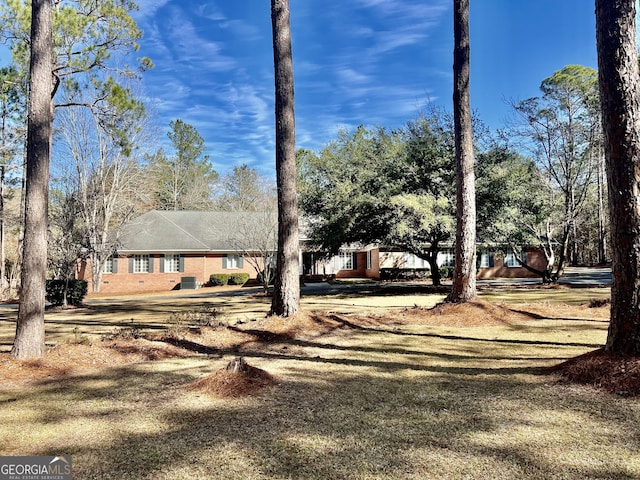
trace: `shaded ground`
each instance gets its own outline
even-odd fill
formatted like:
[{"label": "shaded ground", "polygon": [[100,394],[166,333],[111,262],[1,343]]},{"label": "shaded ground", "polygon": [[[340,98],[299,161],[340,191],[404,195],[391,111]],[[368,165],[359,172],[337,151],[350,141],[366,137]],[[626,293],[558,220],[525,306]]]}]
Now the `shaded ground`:
[{"label": "shaded ground", "polygon": [[[142,361],[190,356],[195,353],[220,356],[234,354],[285,352],[289,355],[300,354],[309,340],[339,329],[392,329],[401,325],[461,327],[486,327],[502,325],[519,326],[531,321],[550,318],[565,319],[606,318],[609,309],[606,301],[592,301],[590,305],[549,304],[514,306],[499,305],[480,300],[474,302],[459,304],[439,304],[431,308],[413,306],[381,314],[298,313],[292,320],[275,317],[256,319],[245,322],[222,322],[212,327],[185,328],[150,334],[137,338],[140,334],[130,328],[117,329],[114,334],[104,335],[99,343],[82,340],[52,346],[42,360],[23,363],[13,359],[7,354],[0,354],[0,381],[6,387],[17,387],[45,379],[81,374]],[[628,396],[640,396],[640,359],[607,354],[600,348],[549,368],[548,373],[563,376],[567,381],[594,386],[613,393]],[[234,396],[253,392],[253,386],[260,387],[274,384],[269,375],[261,377],[255,369],[243,375],[230,375],[224,370],[200,382],[199,388],[204,388],[215,394]],[[403,287],[399,286],[389,287],[396,293]]]},{"label": "shaded ground", "polygon": [[[587,301],[599,292],[552,290],[502,292],[491,288],[492,303],[432,307],[443,297],[378,295],[305,297],[305,311],[292,319],[264,318],[262,298],[238,295],[232,299],[203,295],[197,298],[135,299],[96,303],[73,312],[53,312],[47,315],[50,352],[41,362],[21,364],[0,353],[0,413],[0,455],[47,455],[62,452],[73,456],[74,479],[104,479],[116,478],[181,480],[189,478],[264,480],[303,478],[311,480],[486,479],[640,479],[639,401],[565,380],[548,368],[598,349],[606,337],[608,306],[589,308]],[[243,375],[226,369],[226,364],[241,356],[250,366]],[[9,337],[11,324],[0,316],[0,334]],[[221,315],[199,315],[222,308]]]}]

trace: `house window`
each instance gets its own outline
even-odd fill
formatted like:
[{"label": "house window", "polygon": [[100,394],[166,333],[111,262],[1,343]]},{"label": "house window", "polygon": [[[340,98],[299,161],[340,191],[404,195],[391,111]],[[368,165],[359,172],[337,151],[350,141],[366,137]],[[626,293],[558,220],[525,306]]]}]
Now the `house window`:
[{"label": "house window", "polygon": [[104,263],[102,272],[106,274],[110,274],[115,273],[114,270],[114,260],[111,256]]},{"label": "house window", "polygon": [[490,254],[487,252],[482,252],[480,256],[480,267],[482,268],[486,268],[490,267]]},{"label": "house window", "polygon": [[518,260],[518,255],[512,251],[505,254],[504,261],[504,267],[520,267],[522,262],[523,264],[526,260],[526,253],[523,249],[520,256],[521,261]]},{"label": "house window", "polygon": [[372,250],[368,250],[366,253],[366,267],[368,270],[372,269]]},{"label": "house window", "polygon": [[446,250],[438,253],[437,263],[441,267],[455,267],[455,255],[453,250]]},{"label": "house window", "polygon": [[240,255],[228,255],[224,258],[226,258],[226,265],[223,265],[223,268],[228,269],[237,269],[241,268],[241,262]]},{"label": "house window", "polygon": [[406,251],[403,255],[403,268],[425,268],[425,261],[416,255],[411,253],[406,253]]},{"label": "house window", "polygon": [[169,273],[176,273],[180,272],[180,254],[166,254],[164,257],[164,272]]},{"label": "house window", "polygon": [[353,254],[349,252],[340,252],[336,258],[337,270],[353,270]]},{"label": "house window", "polygon": [[133,273],[148,273],[150,270],[150,259],[149,255],[133,255]]}]

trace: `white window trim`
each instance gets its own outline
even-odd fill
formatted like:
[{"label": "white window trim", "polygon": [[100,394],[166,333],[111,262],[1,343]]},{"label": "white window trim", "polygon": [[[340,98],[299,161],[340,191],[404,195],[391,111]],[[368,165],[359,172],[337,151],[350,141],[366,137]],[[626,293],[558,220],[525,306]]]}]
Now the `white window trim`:
[{"label": "white window trim", "polygon": [[113,258],[109,257],[105,262],[103,265],[102,272],[104,274],[113,274]]},{"label": "white window trim", "polygon": [[227,263],[226,268],[231,270],[235,270],[239,269],[240,255],[236,254],[228,254],[227,257]]},{"label": "white window trim", "polygon": [[439,252],[438,257],[438,267],[455,267],[455,253],[450,249],[446,249]]},{"label": "white window trim", "polygon": [[180,254],[164,254],[164,273],[180,273]]},{"label": "white window trim", "polygon": [[133,268],[133,273],[149,273],[150,255],[142,255],[136,254],[134,255]]},{"label": "white window trim", "polygon": [[341,252],[336,256],[337,270],[353,270],[353,252]]},{"label": "white window trim", "polygon": [[[522,266],[518,260],[518,254],[513,252],[509,252],[505,254],[503,262],[506,268],[517,268]],[[519,256],[521,261],[526,261],[526,251],[522,250]]]}]

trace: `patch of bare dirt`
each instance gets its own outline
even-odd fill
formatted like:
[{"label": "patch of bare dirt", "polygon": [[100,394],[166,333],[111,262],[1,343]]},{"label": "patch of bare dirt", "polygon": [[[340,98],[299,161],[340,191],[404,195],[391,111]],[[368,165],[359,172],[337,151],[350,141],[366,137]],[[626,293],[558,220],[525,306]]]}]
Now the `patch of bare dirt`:
[{"label": "patch of bare dirt", "polygon": [[218,370],[212,374],[190,385],[190,389],[215,396],[228,397],[240,397],[254,394],[266,388],[277,384],[277,379],[264,370],[254,367],[245,362],[242,357],[237,357],[225,367]]},{"label": "patch of bare dirt", "polygon": [[570,382],[594,386],[622,396],[640,396],[640,357],[616,354],[604,351],[604,349],[599,349],[568,360],[552,368],[551,371],[559,374],[565,379]]}]

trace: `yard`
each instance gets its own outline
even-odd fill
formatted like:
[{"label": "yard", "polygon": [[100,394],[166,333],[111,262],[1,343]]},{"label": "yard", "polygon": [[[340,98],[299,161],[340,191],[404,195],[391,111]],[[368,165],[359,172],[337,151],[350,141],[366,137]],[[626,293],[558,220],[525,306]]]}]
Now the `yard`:
[{"label": "yard", "polygon": [[[270,301],[255,291],[205,289],[146,297],[93,298],[85,308],[47,313],[49,353],[43,361],[23,365],[0,353],[0,455],[72,454],[75,479],[164,479],[207,478],[218,479],[377,479],[474,478],[531,479],[640,478],[640,401],[623,390],[611,392],[568,382],[547,368],[600,347],[606,338],[608,306],[589,308],[588,302],[608,297],[608,289],[570,288],[486,288],[477,304],[433,308],[445,295],[419,285],[403,288],[363,284],[303,291],[303,311],[290,321],[264,317]],[[0,351],[9,351],[16,313],[8,308],[0,312]],[[241,356],[262,375],[238,379],[223,369],[236,356]]]}]

